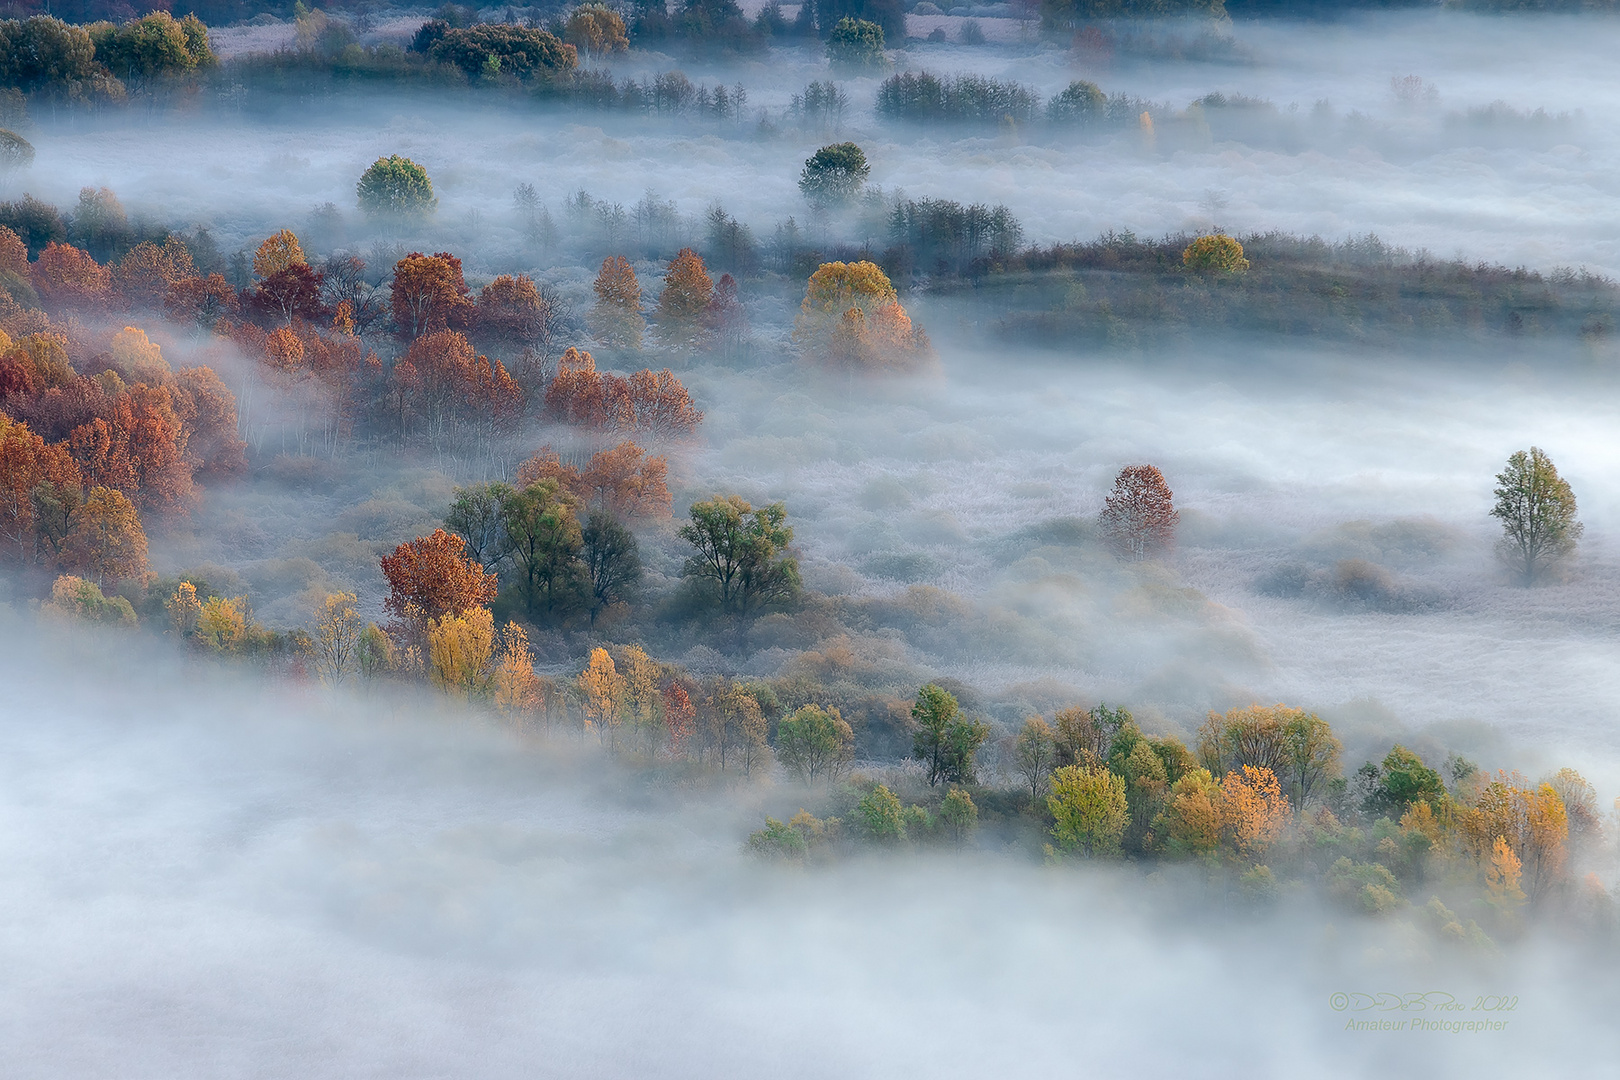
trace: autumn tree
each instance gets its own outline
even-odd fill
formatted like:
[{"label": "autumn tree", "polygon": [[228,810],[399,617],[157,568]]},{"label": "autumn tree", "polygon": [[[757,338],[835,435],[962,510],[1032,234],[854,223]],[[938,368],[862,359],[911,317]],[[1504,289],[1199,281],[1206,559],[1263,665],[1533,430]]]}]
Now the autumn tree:
[{"label": "autumn tree", "polygon": [[402,401],[425,421],[428,438],[437,445],[471,421],[502,429],[513,423],[521,416],[523,396],[521,390],[501,363],[477,354],[464,334],[453,330],[440,330],[415,339],[391,376]]},{"label": "autumn tree", "polygon": [[664,731],[664,698],[659,685],[660,670],[658,665],[640,646],[632,645],[624,649],[621,667],[622,687],[621,713],[650,755],[654,753]]},{"label": "autumn tree", "polygon": [[356,597],[353,593],[341,592],[326,595],[315,608],[315,627],[313,637],[317,670],[322,681],[335,686],[342,682],[353,666],[365,624],[358,614]]},{"label": "autumn tree", "polygon": [[587,728],[594,727],[616,738],[616,729],[621,719],[620,711],[623,695],[623,681],[610,654],[604,649],[599,647],[592,650],[587,664],[577,680],[584,707],[584,723]]},{"label": "autumn tree", "polygon": [[594,454],[583,472],[570,484],[565,483],[585,504],[623,519],[657,520],[670,518],[671,497],[666,486],[667,458],[662,455],[649,455],[634,442],[624,441],[613,447]]},{"label": "autumn tree", "polygon": [[1577,502],[1569,484],[1559,474],[1551,459],[1538,447],[1512,454],[1504,471],[1496,476],[1495,505],[1490,514],[1502,521],[1503,535],[1496,548],[1502,561],[1523,584],[1532,585],[1550,575],[1573,554],[1584,527],[1577,519]]},{"label": "autumn tree", "polygon": [[701,257],[692,248],[682,248],[671,262],[666,272],[657,307],[659,337],[670,347],[690,347],[697,341],[702,329],[702,319],[713,293],[713,284]]},{"label": "autumn tree", "polygon": [[862,149],[856,143],[847,142],[823,147],[805,161],[798,183],[800,191],[811,205],[820,208],[846,205],[859,194],[870,174],[870,166]]},{"label": "autumn tree", "polygon": [[240,303],[236,292],[222,274],[214,273],[205,277],[195,276],[180,279],[171,284],[163,300],[164,311],[168,318],[176,322],[195,325],[204,329],[212,329],[220,320],[239,311]]},{"label": "autumn tree", "polygon": [[66,539],[63,554],[64,563],[94,578],[97,584],[144,577],[147,571],[147,540],[135,507],[123,493],[107,487],[92,487],[74,517],[74,524]]},{"label": "autumn tree", "polygon": [[375,161],[364,173],[357,184],[356,193],[360,208],[371,217],[387,221],[403,221],[425,217],[436,209],[438,200],[434,195],[431,181],[425,169],[413,161],[395,154]]},{"label": "autumn tree", "polygon": [[551,342],[559,328],[555,326],[554,303],[546,298],[532,279],[523,275],[501,275],[481,289],[472,316],[476,339],[480,347],[507,358],[522,356],[526,351],[538,354],[549,351]]},{"label": "autumn tree", "polygon": [[381,559],[381,567],[391,589],[383,605],[410,635],[419,636],[424,633],[429,621],[489,603],[496,596],[498,581],[477,563],[465,557],[465,540],[438,528],[431,534],[397,546],[392,554]]},{"label": "autumn tree", "polygon": [[171,235],[161,246],[150,241],[141,242],[124,255],[114,271],[114,282],[125,300],[134,308],[155,309],[161,306],[174,285],[195,276],[195,267],[189,250],[179,238]]},{"label": "autumn tree", "polygon": [[1051,831],[1059,853],[1082,853],[1088,857],[1111,856],[1119,853],[1121,839],[1129,822],[1124,778],[1099,766],[1066,766],[1052,772],[1047,806],[1055,822]]},{"label": "autumn tree", "polygon": [[262,242],[253,256],[252,267],[255,277],[261,281],[266,280],[296,265],[309,265],[297,236],[290,230],[282,229]]},{"label": "autumn tree", "polygon": [[475,308],[463,276],[461,260],[446,252],[428,255],[413,251],[396,263],[390,289],[391,305],[395,323],[402,337],[412,340],[433,332],[464,327]]},{"label": "autumn tree", "polygon": [[[30,561],[39,553],[41,545],[41,508],[37,493],[45,492],[56,498],[71,499],[75,508],[81,479],[77,465],[65,446],[48,444],[25,424],[0,414],[0,538],[13,547],[19,560]],[[58,545],[47,540],[49,547],[53,549]],[[48,529],[44,537],[52,536]]]},{"label": "autumn tree", "polygon": [[806,785],[819,780],[830,782],[835,780],[854,757],[854,737],[852,728],[836,708],[807,704],[781,720],[777,727],[776,753],[783,766],[797,774]]},{"label": "autumn tree", "polygon": [[692,702],[689,692],[681,683],[672,681],[662,689],[664,701],[663,711],[667,741],[672,751],[678,754],[684,754],[689,741],[695,732],[696,707]]},{"label": "autumn tree", "polygon": [[238,475],[246,471],[245,442],[240,438],[235,397],[212,368],[199,366],[180,370],[175,379],[177,388],[187,396],[186,410],[188,418],[185,457],[194,475],[217,477]]},{"label": "autumn tree", "polygon": [[1172,495],[1159,468],[1149,465],[1134,465],[1121,470],[1098,518],[1101,531],[1117,551],[1129,558],[1138,561],[1168,549],[1173,542],[1175,529],[1179,516],[1173,505]]},{"label": "autumn tree", "polygon": [[597,299],[588,316],[590,330],[605,347],[632,352],[640,350],[645,329],[645,319],[641,311],[641,291],[634,270],[628,260],[621,255],[605,258],[593,287]]},{"label": "autumn tree", "polygon": [[112,301],[112,274],[85,251],[72,246],[53,242],[42,251],[32,270],[32,283],[46,305],[90,311],[106,308]]},{"label": "autumn tree", "polygon": [[63,574],[54,581],[50,599],[40,606],[43,614],[71,617],[88,622],[117,626],[134,627],[138,621],[136,614],[128,600],[121,596],[106,597],[96,584],[71,575]]},{"label": "autumn tree", "polygon": [[469,699],[481,696],[489,689],[491,675],[490,664],[494,649],[494,628],[492,614],[488,608],[474,605],[457,614],[447,614],[429,621],[427,628],[428,659],[432,681],[442,689]]},{"label": "autumn tree", "polygon": [[1166,804],[1154,823],[1154,830],[1161,838],[1167,851],[1173,855],[1203,857],[1212,856],[1220,844],[1222,827],[1221,786],[1207,769],[1196,768],[1189,771],[1171,785]]},{"label": "autumn tree", "polygon": [[530,619],[556,618],[566,613],[580,598],[582,570],[580,556],[583,540],[572,504],[555,481],[540,481],[510,496],[503,503],[503,522],[519,599]]},{"label": "autumn tree", "polygon": [[592,3],[582,5],[574,10],[565,25],[563,40],[589,55],[603,56],[611,53],[628,51],[629,44],[624,21],[618,14],[604,5]]},{"label": "autumn tree", "polygon": [[1230,772],[1222,779],[1220,805],[1223,834],[1243,858],[1251,860],[1257,859],[1280,837],[1291,817],[1291,810],[1274,773],[1269,769],[1246,765]]},{"label": "autumn tree", "polygon": [[519,718],[527,716],[541,708],[550,693],[555,692],[555,684],[535,674],[526,631],[515,622],[509,621],[499,634],[499,651],[491,676],[492,695],[496,707],[510,717]]},{"label": "autumn tree", "polygon": [[1054,715],[1054,762],[1058,766],[1099,764],[1107,760],[1116,737],[1127,726],[1133,724],[1132,714],[1126,709],[1100,704],[1090,709],[1072,707],[1060,710]]},{"label": "autumn tree", "polygon": [[961,716],[957,699],[947,691],[932,683],[920,689],[911,711],[911,718],[914,729],[913,753],[926,767],[930,786],[943,782],[975,783],[975,759],[977,752],[989,735],[988,724]]},{"label": "autumn tree", "polygon": [[1269,707],[1256,705],[1232,709],[1223,715],[1211,712],[1199,732],[1199,757],[1204,766],[1220,774],[1249,765],[1271,770],[1284,785],[1296,806],[1301,806],[1338,774],[1341,745],[1326,722],[1306,711],[1281,704]]},{"label": "autumn tree", "polygon": [[245,298],[249,309],[266,322],[289,326],[296,321],[319,322],[326,318],[328,313],[322,302],[322,274],[300,260],[282,268],[263,279]]},{"label": "autumn tree", "polygon": [[626,600],[642,576],[642,565],[637,542],[633,534],[608,513],[597,509],[591,513],[580,533],[580,554],[588,596],[589,615],[592,626],[601,612]]},{"label": "autumn tree", "polygon": [[1014,757],[1019,774],[1030,787],[1032,803],[1038,799],[1054,766],[1055,748],[1052,730],[1042,717],[1027,718],[1014,743]]},{"label": "autumn tree", "polygon": [[1213,276],[1235,276],[1246,272],[1249,268],[1249,261],[1245,258],[1243,246],[1234,238],[1219,233],[1196,238],[1183,252],[1182,259],[1184,266],[1191,272]]},{"label": "autumn tree", "polygon": [[679,535],[695,549],[684,565],[683,576],[712,587],[716,604],[726,613],[744,617],[767,606],[787,604],[798,596],[800,581],[797,560],[785,552],[793,537],[793,530],[787,526],[785,504],[775,503],[757,510],[738,496],[717,496],[690,507],[690,523],[680,528]]},{"label": "autumn tree", "polygon": [[809,280],[792,336],[806,355],[813,356],[835,369],[846,371],[900,369],[914,366],[932,353],[925,334],[914,326],[898,301],[896,290],[880,267],[868,261],[851,263],[835,262],[822,264]]},{"label": "autumn tree", "polygon": [[701,715],[706,742],[717,758],[721,769],[726,769],[728,758],[741,761],[746,775],[751,773],[753,768],[761,763],[767,752],[767,726],[757,698],[749,693],[741,683],[722,678],[706,700]]}]

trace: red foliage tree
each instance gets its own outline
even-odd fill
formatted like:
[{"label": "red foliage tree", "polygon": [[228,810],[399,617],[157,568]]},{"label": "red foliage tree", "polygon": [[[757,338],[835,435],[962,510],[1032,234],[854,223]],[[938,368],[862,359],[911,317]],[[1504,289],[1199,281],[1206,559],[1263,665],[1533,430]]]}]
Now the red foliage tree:
[{"label": "red foliage tree", "polygon": [[1149,464],[1125,467],[1118,476],[1099,518],[1099,523],[1105,536],[1121,554],[1136,560],[1166,549],[1172,544],[1179,515],[1173,506],[1172,493],[1159,469]]},{"label": "red foliage tree", "polygon": [[218,476],[238,475],[246,471],[245,442],[239,437],[237,409],[234,396],[212,368],[201,366],[182,370],[177,376],[178,389],[188,398],[187,418],[186,458],[195,475]]},{"label": "red foliage tree", "polygon": [[249,295],[248,304],[251,310],[263,320],[278,322],[283,326],[290,325],[296,320],[311,322],[323,320],[328,314],[322,303],[321,293],[322,275],[305,263],[297,262],[278,270],[267,278]]},{"label": "red foliage tree", "polygon": [[98,264],[87,252],[72,246],[53,242],[44,249],[32,269],[32,281],[42,300],[52,306],[91,310],[107,308],[111,303],[112,275],[108,269]]}]

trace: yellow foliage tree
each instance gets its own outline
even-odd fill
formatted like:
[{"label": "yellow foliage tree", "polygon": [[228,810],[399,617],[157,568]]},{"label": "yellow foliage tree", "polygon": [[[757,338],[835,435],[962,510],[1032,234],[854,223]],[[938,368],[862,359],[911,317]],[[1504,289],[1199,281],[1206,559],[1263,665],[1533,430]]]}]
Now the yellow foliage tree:
[{"label": "yellow foliage tree", "polygon": [[267,279],[295,264],[307,264],[307,260],[296,235],[284,228],[265,240],[256,251],[253,261],[254,274],[261,279]]},{"label": "yellow foliage tree", "polygon": [[1221,788],[1221,818],[1224,834],[1239,854],[1246,858],[1257,858],[1280,837],[1291,816],[1290,804],[1281,791],[1279,782],[1271,769],[1246,765],[1229,773],[1223,778]]},{"label": "yellow foliage tree", "polygon": [[1221,788],[1207,769],[1197,768],[1189,771],[1171,786],[1167,804],[1155,822],[1154,829],[1162,838],[1172,854],[1206,856],[1214,852],[1220,843],[1222,822],[1221,811]]},{"label": "yellow foliage tree", "polygon": [[865,370],[908,367],[925,358],[931,352],[925,334],[914,326],[898,300],[895,288],[879,266],[866,260],[852,263],[834,262],[822,264],[809,279],[792,338],[809,355],[815,356],[834,367],[847,370]]},{"label": "yellow foliage tree", "polygon": [[322,681],[332,685],[341,683],[354,664],[365,625],[358,612],[356,594],[343,592],[326,595],[316,607],[314,645],[317,670]]},{"label": "yellow foliage tree", "polygon": [[111,581],[144,577],[147,571],[147,541],[136,508],[123,493],[113,488],[97,486],[91,489],[75,516],[74,524],[64,544],[64,561],[69,565],[83,570],[94,577],[98,585]]},{"label": "yellow foliage tree", "polygon": [[166,604],[166,608],[171,631],[183,639],[188,639],[195,635],[202,613],[202,606],[197,597],[195,586],[188,581],[181,581]]},{"label": "yellow foliage tree", "polygon": [[1244,256],[1242,245],[1234,238],[1220,234],[1213,234],[1198,238],[1183,251],[1183,264],[1190,270],[1201,273],[1225,275],[1241,274],[1249,270],[1249,262]]},{"label": "yellow foliage tree", "polygon": [[1522,874],[1521,863],[1504,836],[1497,836],[1492,843],[1491,852],[1484,869],[1488,901],[1505,916],[1511,916],[1522,906],[1526,898],[1520,884]]},{"label": "yellow foliage tree", "polygon": [[470,607],[459,615],[449,614],[428,624],[428,641],[430,674],[433,682],[448,692],[460,694],[470,699],[487,691],[490,679],[490,663],[494,646],[494,628],[492,612],[486,607]]},{"label": "yellow foliage tree", "polygon": [[1129,819],[1124,779],[1102,767],[1066,766],[1052,772],[1049,782],[1048,808],[1055,822],[1051,831],[1059,851],[1066,853],[1080,852],[1088,856],[1104,856],[1117,854]]},{"label": "yellow foliage tree", "polygon": [[656,748],[664,729],[664,701],[660,686],[658,666],[640,646],[629,646],[623,655],[623,713],[650,751]]},{"label": "yellow foliage tree", "polygon": [[515,622],[510,621],[502,630],[500,656],[492,677],[495,704],[502,713],[510,717],[519,718],[530,715],[540,708],[544,699],[542,680],[536,675],[526,632]]},{"label": "yellow foliage tree", "polygon": [[198,619],[195,640],[216,653],[233,654],[241,650],[249,635],[248,607],[246,597],[231,599],[212,597],[202,607]]},{"label": "yellow foliage tree", "polygon": [[624,692],[623,682],[611,657],[605,649],[599,647],[592,651],[587,666],[578,678],[578,685],[584,701],[584,722],[586,727],[594,726],[614,733],[620,721],[620,710]]}]

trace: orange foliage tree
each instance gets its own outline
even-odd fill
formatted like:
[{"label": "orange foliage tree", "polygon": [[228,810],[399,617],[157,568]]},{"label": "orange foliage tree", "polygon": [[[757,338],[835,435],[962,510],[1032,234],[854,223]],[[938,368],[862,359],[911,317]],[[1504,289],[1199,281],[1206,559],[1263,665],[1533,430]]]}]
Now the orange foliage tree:
[{"label": "orange foliage tree", "polygon": [[896,290],[881,268],[867,260],[853,263],[834,262],[822,264],[809,279],[792,338],[807,353],[836,368],[849,370],[900,369],[914,366],[932,354],[926,335],[914,326],[898,301]]},{"label": "orange foliage tree", "polygon": [[147,570],[147,541],[135,506],[118,490],[98,486],[91,489],[77,512],[64,549],[64,562],[69,566],[95,578],[98,585],[108,582],[143,577]]},{"label": "orange foliage tree", "polygon": [[397,546],[392,554],[381,559],[381,567],[391,589],[383,605],[412,637],[420,639],[429,621],[487,604],[496,597],[498,578],[485,572],[482,566],[464,555],[465,540],[440,528],[431,534]]},{"label": "orange foliage tree", "polygon": [[702,317],[712,297],[713,283],[701,258],[692,248],[682,248],[671,262],[666,272],[664,287],[660,294],[657,310],[659,336],[668,345],[687,348],[695,343],[701,329]]},{"label": "orange foliage tree", "polygon": [[597,299],[588,317],[589,329],[605,347],[627,351],[640,350],[646,322],[641,312],[641,290],[632,265],[622,255],[605,258],[593,286]]},{"label": "orange foliage tree", "polygon": [[1220,811],[1224,834],[1238,852],[1246,858],[1257,858],[1279,838],[1291,817],[1291,807],[1271,769],[1247,765],[1226,774],[1221,783]]},{"label": "orange foliage tree", "polygon": [[221,274],[214,273],[206,277],[192,276],[175,281],[169,287],[163,301],[164,313],[173,321],[211,329],[220,319],[239,312],[239,301],[236,292]]},{"label": "orange foliage tree", "polygon": [[111,301],[112,276],[109,270],[99,264],[88,253],[73,246],[53,242],[42,251],[32,270],[32,281],[41,298],[49,305],[93,310],[108,307]]},{"label": "orange foliage tree", "polygon": [[569,495],[587,507],[605,509],[621,520],[636,519],[668,519],[671,515],[671,497],[666,485],[667,459],[661,455],[648,456],[641,447],[630,441],[625,441],[612,448],[597,452],[583,471],[561,461],[560,456],[549,447],[543,447],[517,470],[518,483],[521,488],[545,480],[556,480]]},{"label": "orange foliage tree", "polygon": [[561,358],[557,374],[545,394],[546,414],[553,420],[587,427],[627,431],[639,430],[664,438],[688,437],[704,419],[682,384],[667,368],[656,373],[645,369],[626,378],[597,372],[592,354],[569,348]]},{"label": "orange foliage tree", "polygon": [[1126,466],[1120,473],[1099,517],[1099,525],[1111,544],[1121,553],[1134,560],[1140,560],[1151,554],[1166,550],[1173,542],[1175,529],[1179,516],[1173,505],[1172,494],[1159,468],[1149,465]]},{"label": "orange foliage tree", "polygon": [[473,307],[463,275],[461,260],[444,251],[431,256],[414,251],[396,263],[390,291],[393,315],[400,334],[408,341],[444,329],[464,327]]},{"label": "orange foliage tree", "polygon": [[480,348],[508,357],[520,357],[530,354],[542,362],[550,352],[554,319],[551,302],[544,296],[531,278],[523,275],[501,275],[480,290],[474,315],[474,333]]},{"label": "orange foliage tree", "polygon": [[395,382],[402,406],[425,420],[428,436],[436,442],[454,432],[463,423],[476,420],[488,424],[491,430],[503,430],[522,416],[523,392],[501,363],[476,354],[466,336],[459,331],[441,330],[416,339],[395,371]]},{"label": "orange foliage tree", "polygon": [[30,561],[40,552],[41,541],[36,514],[39,500],[35,497],[42,485],[50,484],[53,495],[69,495],[76,502],[80,481],[79,469],[66,448],[60,444],[49,445],[26,425],[0,415],[0,538],[15,549],[18,559]]},{"label": "orange foliage tree", "polygon": [[163,304],[172,287],[178,283],[195,277],[195,267],[189,250],[178,237],[171,236],[160,246],[148,240],[137,245],[120,260],[112,276],[124,299],[134,307],[154,310]]}]

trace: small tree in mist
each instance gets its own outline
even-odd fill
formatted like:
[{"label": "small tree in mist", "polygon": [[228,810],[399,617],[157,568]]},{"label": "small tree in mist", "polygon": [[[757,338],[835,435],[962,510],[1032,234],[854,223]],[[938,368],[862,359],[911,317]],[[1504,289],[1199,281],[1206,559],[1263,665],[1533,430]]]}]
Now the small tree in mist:
[{"label": "small tree in mist", "polygon": [[870,175],[870,166],[861,147],[851,141],[822,147],[805,162],[798,182],[802,195],[815,207],[842,206],[857,197]]},{"label": "small tree in mist", "polygon": [[1014,752],[1018,773],[1030,787],[1032,802],[1038,799],[1054,766],[1055,748],[1052,730],[1040,716],[1027,719],[1014,744]]},{"label": "small tree in mist", "polygon": [[1124,778],[1103,768],[1091,766],[1065,766],[1051,775],[1048,809],[1055,820],[1052,832],[1059,853],[1079,853],[1089,857],[1116,855],[1120,850],[1120,843],[1129,820]]},{"label": "small tree in mist", "polygon": [[847,766],[853,755],[854,738],[852,729],[837,708],[806,704],[778,724],[776,748],[778,758],[787,769],[798,774],[803,783],[810,784],[817,780],[832,781]]},{"label": "small tree in mist", "polygon": [[1495,505],[1490,514],[1502,521],[1504,534],[1497,547],[1500,558],[1524,585],[1532,585],[1550,575],[1573,554],[1584,527],[1576,518],[1578,504],[1568,482],[1561,478],[1551,459],[1538,447],[1512,454],[1504,471],[1496,476]]},{"label": "small tree in mist", "polygon": [[335,686],[342,682],[353,666],[365,626],[357,611],[357,599],[354,593],[327,594],[316,608],[314,642],[317,671],[322,681]]},{"label": "small tree in mist", "polygon": [[640,350],[645,329],[645,319],[641,311],[641,291],[633,268],[626,257],[614,256],[605,259],[593,286],[597,299],[588,316],[589,329],[603,344],[611,348],[632,352]]},{"label": "small tree in mist", "polygon": [[727,614],[747,616],[767,606],[788,604],[799,595],[800,580],[797,560],[786,552],[794,533],[786,523],[785,504],[779,503],[756,509],[739,496],[719,496],[691,505],[690,520],[678,533],[694,550],[683,567],[683,576],[712,586],[716,604]]},{"label": "small tree in mist", "polygon": [[1173,541],[1178,514],[1173,505],[1172,493],[1159,469],[1150,465],[1127,466],[1121,471],[1099,517],[1099,525],[1115,550],[1133,560],[1140,560],[1167,549]]},{"label": "small tree in mist", "polygon": [[930,786],[948,782],[971,784],[975,782],[975,756],[989,734],[989,727],[983,722],[962,717],[956,697],[933,683],[920,688],[910,715],[914,725],[913,754],[926,765]]},{"label": "small tree in mist", "polygon": [[703,316],[713,294],[713,284],[701,257],[692,248],[683,248],[671,262],[666,272],[664,287],[660,293],[657,310],[659,337],[670,347],[691,347],[701,334]]},{"label": "small tree in mist", "polygon": [[949,792],[942,801],[939,813],[939,820],[949,832],[954,843],[961,846],[971,834],[978,822],[978,810],[967,791],[956,787]]},{"label": "small tree in mist", "polygon": [[425,169],[413,161],[396,154],[386,158],[380,158],[367,169],[358,182],[356,190],[360,208],[374,219],[400,221],[425,217],[436,209],[438,201],[434,195],[431,181]]}]

